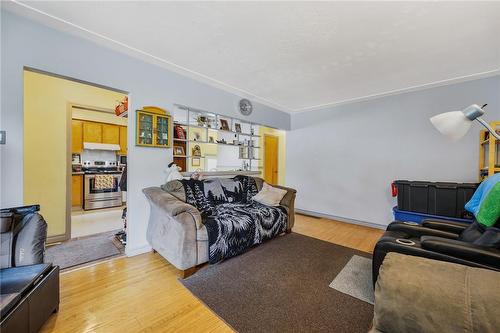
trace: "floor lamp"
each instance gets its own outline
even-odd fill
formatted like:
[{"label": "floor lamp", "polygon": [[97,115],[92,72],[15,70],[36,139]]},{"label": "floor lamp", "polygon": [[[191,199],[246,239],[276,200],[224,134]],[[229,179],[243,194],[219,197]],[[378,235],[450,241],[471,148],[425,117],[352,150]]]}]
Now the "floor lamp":
[{"label": "floor lamp", "polygon": [[454,140],[458,140],[466,134],[471,127],[474,120],[476,120],[480,123],[496,138],[500,140],[500,135],[492,128],[489,125],[486,121],[480,117],[485,113],[484,108],[487,104],[480,107],[474,103],[461,111],[452,111],[439,114],[430,118],[431,123],[444,135]]}]

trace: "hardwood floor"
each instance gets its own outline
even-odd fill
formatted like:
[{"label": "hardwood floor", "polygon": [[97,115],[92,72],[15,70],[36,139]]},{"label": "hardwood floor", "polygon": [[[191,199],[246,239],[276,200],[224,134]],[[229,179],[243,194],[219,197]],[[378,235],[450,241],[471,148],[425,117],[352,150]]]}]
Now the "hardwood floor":
[{"label": "hardwood floor", "polygon": [[[227,325],[198,300],[178,282],[178,271],[157,253],[148,253],[133,257],[115,259],[61,274],[61,298],[59,312],[51,317],[41,330],[43,332],[110,332],[233,332]],[[367,252],[371,252],[377,240],[382,234],[381,230],[329,220],[296,215],[295,232]]]},{"label": "hardwood floor", "polygon": [[296,221],[292,232],[294,232],[348,247],[371,253],[377,241],[382,235],[384,231],[380,229],[376,229],[332,220],[312,217],[296,214]]}]

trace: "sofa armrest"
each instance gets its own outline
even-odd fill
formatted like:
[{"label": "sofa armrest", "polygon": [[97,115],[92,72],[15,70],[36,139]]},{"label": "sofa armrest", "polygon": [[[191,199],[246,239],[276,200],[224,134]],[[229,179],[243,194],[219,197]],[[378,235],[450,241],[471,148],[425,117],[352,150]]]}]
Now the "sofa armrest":
[{"label": "sofa armrest", "polygon": [[458,234],[430,228],[419,225],[404,223],[406,222],[399,222],[397,221],[392,223],[387,227],[387,231],[393,231],[402,232],[410,236],[415,237],[428,236],[426,235],[454,239],[458,239]]},{"label": "sofa armrest", "polygon": [[430,228],[454,233],[459,234],[467,228],[470,224],[471,223],[452,221],[446,220],[424,219],[422,222],[422,226]]},{"label": "sofa armrest", "polygon": [[422,248],[432,251],[442,253],[467,260],[473,261],[500,269],[500,251],[496,249],[480,246],[460,241],[449,239],[444,239],[439,237],[427,236],[421,237],[421,244]]},{"label": "sofa armrest", "polygon": [[143,189],[143,192],[151,204],[157,207],[163,211],[163,212],[172,217],[177,221],[180,220],[175,218],[184,212],[192,216],[196,224],[197,229],[199,229],[203,226],[201,214],[195,207],[184,202],[158,187],[150,187]]},{"label": "sofa armrest", "polygon": [[280,205],[286,207],[288,210],[288,221],[287,232],[291,232],[292,229],[294,225],[295,217],[295,209],[294,207],[296,195],[296,190],[288,187],[277,185],[271,185],[271,186],[287,191],[287,192],[280,202]]}]

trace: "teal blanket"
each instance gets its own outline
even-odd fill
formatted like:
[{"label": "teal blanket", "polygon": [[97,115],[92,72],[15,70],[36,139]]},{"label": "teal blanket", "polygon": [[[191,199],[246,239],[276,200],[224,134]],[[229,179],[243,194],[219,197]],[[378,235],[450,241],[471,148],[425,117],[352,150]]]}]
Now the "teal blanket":
[{"label": "teal blanket", "polygon": [[465,209],[473,214],[478,222],[487,227],[494,226],[500,216],[500,173],[499,173],[489,177],[481,183],[470,200],[465,206]]}]

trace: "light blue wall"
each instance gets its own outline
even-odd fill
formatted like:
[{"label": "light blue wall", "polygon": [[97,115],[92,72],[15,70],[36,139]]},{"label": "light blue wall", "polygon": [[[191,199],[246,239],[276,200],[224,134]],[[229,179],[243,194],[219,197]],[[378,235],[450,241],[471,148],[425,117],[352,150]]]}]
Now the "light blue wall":
[{"label": "light blue wall", "polygon": [[286,185],[297,188],[297,208],[344,219],[371,223],[386,226],[392,219],[391,208],[397,204],[390,194],[390,183],[397,179],[466,182],[476,182],[478,170],[478,146],[480,125],[476,122],[469,133],[458,142],[451,142],[434,129],[429,119],[433,115],[448,111],[459,110],[473,103],[481,104],[488,103],[485,119],[489,121],[500,121],[500,76],[483,79],[407,93],[300,114],[292,116],[292,131],[287,133]]},{"label": "light blue wall", "polygon": [[[145,105],[154,105],[171,109],[174,103],[179,103],[232,116],[238,117],[236,106],[240,97],[193,80],[112,50],[89,41],[45,26],[2,10],[1,15],[1,109],[1,129],[7,130],[7,145],[1,146],[1,190],[0,206],[5,207],[23,204],[23,67],[26,66],[130,92],[130,108],[133,110]],[[129,145],[129,182],[128,186],[129,240],[128,253],[133,254],[147,249],[145,234],[149,209],[141,191],[143,187],[160,185],[165,177],[163,171],[172,158],[172,150],[145,148]],[[285,113],[254,102],[254,111],[251,117],[252,121],[287,130],[290,125],[290,116]],[[135,142],[135,113],[132,112],[129,121],[129,142]],[[33,133],[33,135],[43,135],[43,133]],[[62,182],[66,175],[61,175]]]}]

